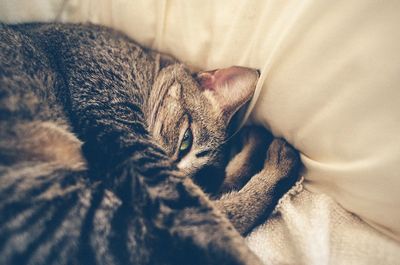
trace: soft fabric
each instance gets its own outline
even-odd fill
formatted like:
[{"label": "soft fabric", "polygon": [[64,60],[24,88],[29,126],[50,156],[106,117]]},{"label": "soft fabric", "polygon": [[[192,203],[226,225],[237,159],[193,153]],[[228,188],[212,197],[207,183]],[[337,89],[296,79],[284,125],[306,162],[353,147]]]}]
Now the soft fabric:
[{"label": "soft fabric", "polygon": [[[51,20],[75,22],[89,21],[107,25],[121,30],[144,45],[170,53],[194,67],[209,69],[238,65],[260,68],[263,73],[249,112],[251,121],[271,129],[274,134],[285,138],[300,151],[304,165],[305,189],[315,194],[321,193],[329,196],[342,207],[360,218],[360,233],[370,226],[379,231],[376,236],[389,237],[400,242],[400,75],[400,29],[400,2],[396,0],[390,1],[361,0],[317,1],[239,1],[235,3],[229,0],[167,1],[150,0],[120,1],[104,0],[80,1],[0,0],[0,17],[2,21],[15,22],[38,20]],[[341,248],[357,247],[343,240]],[[303,215],[298,218],[307,218],[312,216]],[[302,208],[301,202],[294,207]],[[373,237],[362,237],[369,241]]]},{"label": "soft fabric", "polygon": [[379,264],[392,265],[399,264],[400,253],[397,241],[384,236],[354,215],[343,209],[329,197],[323,194],[313,193],[303,188],[299,182],[281,201],[275,212],[266,222],[251,233],[246,239],[249,246],[260,258],[266,264],[292,264],[301,265],[344,264],[348,265],[359,264]]}]

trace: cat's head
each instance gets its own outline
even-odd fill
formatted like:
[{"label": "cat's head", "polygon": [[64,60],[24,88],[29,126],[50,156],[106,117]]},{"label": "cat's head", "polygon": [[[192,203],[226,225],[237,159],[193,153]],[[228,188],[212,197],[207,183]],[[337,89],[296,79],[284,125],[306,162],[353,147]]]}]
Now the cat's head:
[{"label": "cat's head", "polygon": [[233,67],[206,72],[201,72],[193,74],[181,64],[172,64],[162,69],[158,74],[149,97],[147,112],[149,130],[155,139],[165,149],[168,154],[177,164],[179,169],[189,176],[193,177],[197,183],[204,187],[206,191],[213,192],[221,182],[223,175],[216,172],[223,169],[226,163],[225,144],[232,132],[228,129],[233,116],[253,95],[259,75],[257,70],[240,67]]}]

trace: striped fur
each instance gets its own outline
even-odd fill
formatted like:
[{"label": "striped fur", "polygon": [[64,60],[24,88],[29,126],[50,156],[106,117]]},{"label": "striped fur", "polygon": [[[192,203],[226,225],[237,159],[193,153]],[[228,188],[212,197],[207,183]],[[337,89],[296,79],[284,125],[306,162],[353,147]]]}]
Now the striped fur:
[{"label": "striped fur", "polygon": [[222,215],[216,210],[198,187],[176,170],[176,166],[148,133],[144,107],[158,68],[153,57],[120,33],[101,27],[86,25],[33,24],[12,26],[0,25],[0,264],[259,264],[258,260],[248,249],[239,235]]}]

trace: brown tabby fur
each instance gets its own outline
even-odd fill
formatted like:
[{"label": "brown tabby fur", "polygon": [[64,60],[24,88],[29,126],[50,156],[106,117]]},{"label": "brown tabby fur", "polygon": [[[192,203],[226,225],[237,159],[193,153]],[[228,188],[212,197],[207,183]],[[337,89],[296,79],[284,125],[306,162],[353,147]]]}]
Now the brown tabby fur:
[{"label": "brown tabby fur", "polygon": [[[206,110],[207,101],[197,105],[176,103],[177,98],[186,102],[196,97],[198,84],[181,64],[166,66],[159,56],[144,50],[122,34],[103,27],[87,25],[34,24],[9,26],[0,25],[0,264],[261,264],[244,243],[241,237],[202,191],[187,177],[202,172],[203,166],[224,168],[226,128],[199,113]],[[178,107],[185,105],[197,125],[195,152],[201,160],[191,169],[178,170],[179,163],[173,155],[177,134],[187,120],[175,119],[183,113]],[[272,174],[274,178],[268,184],[288,182],[296,157],[283,141],[275,141],[269,149],[265,175],[252,178],[260,181]],[[245,197],[229,195],[218,202],[242,234],[255,224],[254,220],[247,220],[230,208],[231,197],[253,199],[251,181],[242,188],[251,190]],[[282,194],[281,185],[274,185],[261,194],[261,203],[274,203],[272,193]],[[153,111],[157,104],[167,111],[175,103],[174,112]],[[163,118],[157,115],[164,115],[164,128],[155,123]],[[160,101],[162,93],[169,96]]]}]

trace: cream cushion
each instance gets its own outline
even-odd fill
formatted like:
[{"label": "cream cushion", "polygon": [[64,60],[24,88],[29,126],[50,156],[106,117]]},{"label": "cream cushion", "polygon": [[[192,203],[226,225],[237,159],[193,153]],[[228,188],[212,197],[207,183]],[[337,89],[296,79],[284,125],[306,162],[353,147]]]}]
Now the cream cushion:
[{"label": "cream cushion", "polygon": [[256,95],[251,106],[250,120],[271,129],[274,134],[285,138],[300,151],[304,166],[305,188],[311,192],[328,194],[345,209],[357,215],[370,225],[392,238],[400,241],[400,5],[400,1],[353,0],[323,1],[283,1],[279,0],[259,1],[204,0],[190,1],[127,0],[45,1],[36,0],[14,1],[0,0],[0,19],[5,22],[40,21],[89,21],[106,25],[119,29],[143,44],[174,55],[192,66],[208,69],[239,65],[261,68],[262,75]]}]

